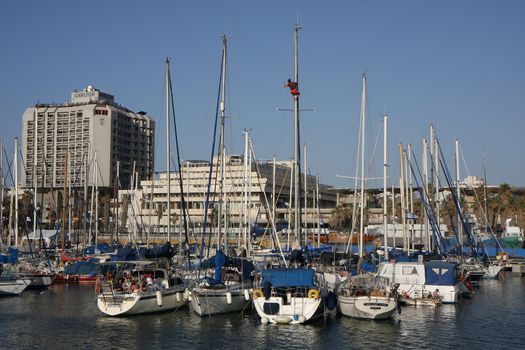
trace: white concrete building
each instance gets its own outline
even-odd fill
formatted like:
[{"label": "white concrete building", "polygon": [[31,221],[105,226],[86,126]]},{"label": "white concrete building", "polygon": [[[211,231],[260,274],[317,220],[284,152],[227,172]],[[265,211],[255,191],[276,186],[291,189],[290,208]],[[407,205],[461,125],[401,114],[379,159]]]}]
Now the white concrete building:
[{"label": "white concrete building", "polygon": [[[37,180],[39,189],[62,188],[64,184],[65,160],[66,151],[69,151],[68,174],[72,187],[83,187],[86,181],[91,186],[94,181],[94,161],[98,162],[98,188],[111,187],[117,174],[117,162],[120,162],[120,177],[121,187],[128,188],[133,167],[141,178],[151,178],[154,170],[154,144],[155,124],[152,118],[143,112],[135,113],[115,103],[113,96],[88,86],[85,90],[72,92],[70,101],[63,104],[39,104],[26,110],[23,116],[22,149],[25,172],[22,172],[21,183],[28,187],[34,187],[35,159],[35,146],[37,150]],[[35,141],[35,118],[37,122]]]},{"label": "white concrete building", "polygon": [[[228,227],[233,229],[244,227],[244,210],[246,201],[249,208],[247,213],[249,226],[265,227],[270,219],[265,196],[271,208],[273,202],[272,195],[275,190],[276,223],[282,226],[288,224],[290,197],[290,161],[276,161],[275,172],[275,186],[273,186],[273,162],[260,162],[253,164],[245,179],[243,160],[243,156],[227,156],[227,162],[225,169],[224,191],[226,199],[223,208]],[[119,202],[128,201],[128,228],[144,227],[147,231],[150,226],[155,233],[159,226],[161,232],[165,232],[168,223],[167,202],[167,174],[162,172],[156,180],[141,180],[141,190],[119,190]],[[198,232],[203,222],[210,165],[209,161],[185,161],[182,167],[183,190],[189,218],[189,225]],[[320,219],[327,223],[336,200],[334,193],[327,191],[331,186],[319,184],[319,211],[317,210],[316,177],[308,175],[306,187],[306,211],[304,207],[304,189],[301,202],[303,226],[315,227]],[[172,232],[177,232],[182,223],[181,194],[179,179],[179,172],[171,172],[171,222]],[[219,198],[219,187],[217,179],[217,169],[214,165],[209,198],[208,223],[216,215]],[[302,179],[304,183],[304,173]],[[321,219],[318,212],[322,215]]]}]

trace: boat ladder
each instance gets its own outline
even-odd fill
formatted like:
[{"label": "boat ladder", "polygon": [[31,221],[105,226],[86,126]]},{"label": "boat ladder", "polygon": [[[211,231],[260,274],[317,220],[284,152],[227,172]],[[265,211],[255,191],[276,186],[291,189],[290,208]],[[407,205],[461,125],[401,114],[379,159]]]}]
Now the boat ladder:
[{"label": "boat ladder", "polygon": [[113,291],[112,285],[107,281],[101,281],[99,285],[100,289],[100,293],[106,304],[115,304],[116,302]]}]

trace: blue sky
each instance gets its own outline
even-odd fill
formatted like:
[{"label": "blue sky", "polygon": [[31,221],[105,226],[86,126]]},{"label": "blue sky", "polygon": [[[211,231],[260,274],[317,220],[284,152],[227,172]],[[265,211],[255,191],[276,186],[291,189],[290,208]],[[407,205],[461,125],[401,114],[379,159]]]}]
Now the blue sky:
[{"label": "blue sky", "polygon": [[[117,102],[135,111],[147,111],[157,121],[156,170],[165,170],[164,87],[164,60],[171,57],[182,159],[209,159],[219,74],[222,34],[227,33],[229,40],[228,108],[227,147],[233,153],[243,152],[242,129],[251,129],[257,158],[289,159],[292,155],[293,128],[291,113],[275,111],[277,107],[292,108],[292,99],[282,83],[293,74],[293,27],[298,17],[303,29],[300,33],[300,63],[301,107],[316,109],[302,115],[302,142],[308,143],[308,163],[311,173],[320,175],[322,182],[338,186],[352,186],[351,182],[335,175],[353,175],[355,168],[362,73],[368,72],[367,158],[371,158],[383,111],[390,115],[390,148],[391,178],[399,178],[397,144],[412,143],[416,153],[421,153],[421,139],[428,136],[429,124],[435,124],[449,167],[453,169],[454,139],[459,138],[470,175],[482,175],[482,151],[486,151],[488,183],[525,186],[525,30],[525,1],[220,1],[86,1],[0,1],[0,104],[1,137],[11,153],[13,136],[21,134],[22,112],[36,103],[61,103],[68,100],[72,90],[92,85],[115,96]],[[381,175],[382,137],[377,145],[373,175]]]}]

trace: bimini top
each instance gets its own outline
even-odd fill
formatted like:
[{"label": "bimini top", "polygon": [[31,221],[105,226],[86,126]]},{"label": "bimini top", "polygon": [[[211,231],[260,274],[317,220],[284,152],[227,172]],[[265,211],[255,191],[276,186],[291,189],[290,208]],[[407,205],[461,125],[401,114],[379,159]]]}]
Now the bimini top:
[{"label": "bimini top", "polygon": [[266,282],[270,283],[271,287],[314,287],[314,270],[310,269],[288,269],[284,268],[282,269],[271,269],[262,271],[262,286],[265,286]]},{"label": "bimini top", "polygon": [[424,263],[425,267],[425,283],[428,285],[454,285],[457,283],[457,279],[456,272],[458,264],[456,263],[444,261],[430,261]]}]

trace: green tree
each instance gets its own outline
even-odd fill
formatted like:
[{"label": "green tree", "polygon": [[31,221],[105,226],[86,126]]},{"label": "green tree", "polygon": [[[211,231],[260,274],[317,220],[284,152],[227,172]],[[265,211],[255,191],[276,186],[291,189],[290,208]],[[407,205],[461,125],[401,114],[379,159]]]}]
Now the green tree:
[{"label": "green tree", "polygon": [[342,229],[350,229],[352,222],[352,206],[344,206],[340,205],[332,210],[330,224],[333,228],[341,230]]}]

